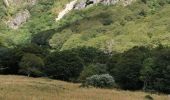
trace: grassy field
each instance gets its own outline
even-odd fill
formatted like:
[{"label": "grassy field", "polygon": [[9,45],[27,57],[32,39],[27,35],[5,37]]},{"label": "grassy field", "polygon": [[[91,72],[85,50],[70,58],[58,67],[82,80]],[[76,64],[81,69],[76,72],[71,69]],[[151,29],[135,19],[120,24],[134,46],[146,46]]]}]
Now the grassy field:
[{"label": "grassy field", "polygon": [[[121,91],[117,90],[100,89],[92,88],[81,88],[80,89],[79,84],[74,84],[60,81],[48,79],[46,78],[30,78],[22,76],[0,76],[0,100],[144,100],[145,95],[148,93],[140,92]],[[148,94],[151,95],[154,99],[155,100],[169,100],[168,96],[164,95]]]}]

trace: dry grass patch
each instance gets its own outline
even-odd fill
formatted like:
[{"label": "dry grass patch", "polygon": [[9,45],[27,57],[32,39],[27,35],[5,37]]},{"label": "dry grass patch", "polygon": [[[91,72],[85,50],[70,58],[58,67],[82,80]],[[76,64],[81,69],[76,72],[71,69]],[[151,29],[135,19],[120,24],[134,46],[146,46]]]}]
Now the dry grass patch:
[{"label": "dry grass patch", "polygon": [[[76,84],[70,83],[54,80],[49,79],[45,78],[30,78],[22,76],[0,76],[0,100],[144,100],[144,97],[149,93],[139,92],[122,91],[116,90],[103,89],[89,88],[79,88],[79,84]],[[167,95],[163,95],[149,94],[150,95],[155,99],[153,100],[169,100],[168,96]]]}]

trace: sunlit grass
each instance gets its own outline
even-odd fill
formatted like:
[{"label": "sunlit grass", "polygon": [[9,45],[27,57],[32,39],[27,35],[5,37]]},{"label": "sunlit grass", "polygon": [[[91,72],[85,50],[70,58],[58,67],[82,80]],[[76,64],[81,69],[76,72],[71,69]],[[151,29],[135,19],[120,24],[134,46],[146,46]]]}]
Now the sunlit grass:
[{"label": "sunlit grass", "polygon": [[[61,81],[53,80],[45,78],[30,78],[22,76],[12,76],[8,75],[10,76],[0,76],[0,100],[144,100],[144,97],[149,94],[147,93],[141,92],[136,91],[136,92],[125,91],[113,89],[106,89],[86,88],[80,88],[78,84],[69,83]],[[169,100],[168,96],[166,95],[162,95],[150,94],[154,99],[155,100]]]}]

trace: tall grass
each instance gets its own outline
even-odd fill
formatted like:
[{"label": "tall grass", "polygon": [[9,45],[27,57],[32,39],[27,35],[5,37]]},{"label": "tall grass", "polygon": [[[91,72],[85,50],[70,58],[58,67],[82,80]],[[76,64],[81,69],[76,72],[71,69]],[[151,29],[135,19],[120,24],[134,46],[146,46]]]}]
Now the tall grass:
[{"label": "tall grass", "polygon": [[135,92],[118,90],[114,89],[111,90],[107,89],[86,88],[80,88],[78,84],[69,83],[60,81],[43,78],[30,78],[22,76],[2,76],[1,74],[0,79],[1,83],[0,84],[0,100],[144,100],[144,97],[147,95],[151,95],[154,99],[155,100],[169,100],[168,96],[166,95],[149,94],[147,93],[137,91]]}]

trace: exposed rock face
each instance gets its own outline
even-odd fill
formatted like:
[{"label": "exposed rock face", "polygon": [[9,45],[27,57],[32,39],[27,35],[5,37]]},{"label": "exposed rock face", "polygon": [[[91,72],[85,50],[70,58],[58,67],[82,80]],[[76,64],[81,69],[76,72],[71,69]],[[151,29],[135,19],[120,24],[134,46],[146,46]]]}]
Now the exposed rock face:
[{"label": "exposed rock face", "polygon": [[4,0],[4,2],[7,8],[9,7],[16,8],[18,11],[19,9],[18,13],[16,13],[13,17],[12,15],[12,19],[11,17],[7,22],[8,27],[12,28],[13,29],[17,29],[31,17],[29,16],[31,16],[29,11],[27,10],[25,10],[23,11],[24,10],[20,11],[20,6],[21,7],[25,7],[30,6],[30,7],[36,4],[38,0]]},{"label": "exposed rock face", "polygon": [[30,12],[28,10],[24,10],[24,11],[17,13],[16,16],[7,22],[8,26],[13,29],[18,29],[21,25],[22,24],[26,22],[30,17]]},{"label": "exposed rock face", "polygon": [[135,1],[133,0],[80,0],[80,1],[76,3],[74,9],[81,9],[85,8],[90,5],[98,4],[101,3],[99,4],[110,5],[114,5],[119,2],[122,2],[123,5],[126,6],[130,4],[131,4],[132,1]]},{"label": "exposed rock face", "polygon": [[63,16],[73,9],[75,4],[77,3],[77,0],[75,0],[66,5],[65,9],[59,13],[58,18],[57,16],[56,21],[61,20],[59,19],[63,18]]},{"label": "exposed rock face", "polygon": [[114,5],[119,2],[120,2],[125,6],[129,5],[129,3],[130,5],[132,1],[135,1],[133,0],[75,0],[67,4],[64,10],[60,12],[57,18],[56,17],[56,21],[58,21],[63,18],[65,14],[70,13],[68,12],[74,9],[78,10],[83,9],[89,6],[97,4],[110,5]]},{"label": "exposed rock face", "polygon": [[98,4],[101,3],[99,4],[109,5],[113,5],[120,1],[121,0],[84,0],[77,2],[74,8],[75,9],[81,9],[85,8],[90,5]]},{"label": "exposed rock face", "polygon": [[86,7],[86,0],[83,0],[78,2],[74,5],[74,9],[82,9]]}]

